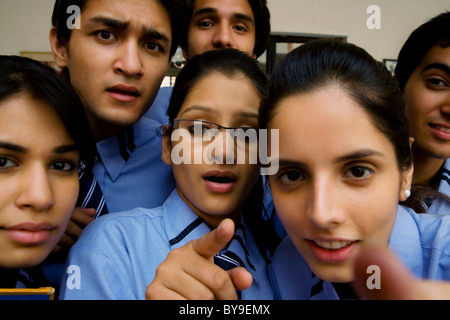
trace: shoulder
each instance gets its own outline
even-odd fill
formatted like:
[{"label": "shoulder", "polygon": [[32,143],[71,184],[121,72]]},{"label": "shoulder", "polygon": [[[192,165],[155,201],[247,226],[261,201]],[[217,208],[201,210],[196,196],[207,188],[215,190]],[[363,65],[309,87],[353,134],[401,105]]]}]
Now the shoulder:
[{"label": "shoulder", "polygon": [[101,243],[108,243],[133,238],[145,236],[152,232],[158,231],[162,229],[162,207],[158,207],[151,209],[137,208],[127,211],[115,213],[110,213],[95,220],[84,229],[75,246],[93,246],[97,247],[101,246]]},{"label": "shoulder", "polygon": [[309,290],[312,276],[312,272],[307,264],[292,242],[289,237],[286,237],[277,248],[273,256],[271,266],[272,278],[274,290],[281,299],[298,300],[310,299]]},{"label": "shoulder", "polygon": [[411,214],[411,215],[417,226],[420,236],[422,247],[429,249],[433,249],[440,250],[450,256],[450,215],[424,214]]},{"label": "shoulder", "polygon": [[450,280],[450,215],[422,214],[418,214],[408,208],[404,208],[398,212],[402,218],[394,230],[397,230],[396,235],[391,236],[395,239],[394,251],[399,254],[403,261],[417,277],[426,278],[431,278],[445,280]]}]

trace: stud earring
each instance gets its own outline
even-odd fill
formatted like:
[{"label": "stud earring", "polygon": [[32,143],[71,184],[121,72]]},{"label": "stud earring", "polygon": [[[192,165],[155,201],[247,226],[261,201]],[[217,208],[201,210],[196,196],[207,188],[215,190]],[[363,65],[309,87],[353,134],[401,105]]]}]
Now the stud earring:
[{"label": "stud earring", "polygon": [[407,200],[411,195],[411,191],[410,190],[406,190],[405,189],[404,194]]}]

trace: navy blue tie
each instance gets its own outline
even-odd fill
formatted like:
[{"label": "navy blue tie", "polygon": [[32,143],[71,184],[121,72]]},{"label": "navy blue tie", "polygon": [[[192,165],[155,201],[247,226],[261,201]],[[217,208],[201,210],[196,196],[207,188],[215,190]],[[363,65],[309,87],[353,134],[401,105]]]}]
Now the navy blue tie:
[{"label": "navy blue tie", "polygon": [[82,161],[80,163],[79,177],[80,187],[80,191],[77,203],[77,207],[88,208],[92,208],[96,209],[96,214],[94,217],[94,219],[100,216],[108,213],[107,207],[105,201],[102,191],[92,171],[87,169]]},{"label": "navy blue tie", "polygon": [[[237,255],[232,252],[228,250],[224,250],[216,255],[215,257],[214,255],[214,263],[223,269],[227,271],[237,267],[244,266],[243,262],[242,261]],[[236,291],[238,296],[238,299],[241,300],[242,296],[241,291]]]}]

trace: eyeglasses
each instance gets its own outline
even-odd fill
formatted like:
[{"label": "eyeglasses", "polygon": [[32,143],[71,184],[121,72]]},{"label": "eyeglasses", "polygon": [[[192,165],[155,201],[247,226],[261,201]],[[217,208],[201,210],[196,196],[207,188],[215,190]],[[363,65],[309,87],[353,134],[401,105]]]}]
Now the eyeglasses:
[{"label": "eyeglasses", "polygon": [[257,129],[250,127],[225,127],[215,123],[207,121],[202,120],[184,119],[174,119],[174,129],[184,129],[188,131],[194,139],[200,139],[203,141],[210,141],[218,136],[222,130],[226,130],[234,140],[237,145],[239,142],[249,144],[256,143],[258,140],[258,133]]}]

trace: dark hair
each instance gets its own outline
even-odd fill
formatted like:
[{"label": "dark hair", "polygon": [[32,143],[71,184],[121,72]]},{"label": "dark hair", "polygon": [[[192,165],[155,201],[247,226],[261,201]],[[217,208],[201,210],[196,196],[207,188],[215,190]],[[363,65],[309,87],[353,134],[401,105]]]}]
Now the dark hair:
[{"label": "dark hair", "polygon": [[[257,57],[261,56],[266,50],[269,37],[271,30],[271,23],[270,21],[271,17],[270,12],[267,5],[267,0],[247,0],[249,3],[252,9],[255,21],[255,46],[253,52]],[[180,44],[183,49],[188,49],[188,34],[189,28],[193,13],[195,2],[195,0],[185,0],[186,4],[187,17],[186,21],[186,25],[184,29],[185,33]]]},{"label": "dark hair", "polygon": [[[89,0],[56,0],[55,3],[52,16],[52,24],[57,30],[58,39],[63,42],[66,42],[70,40],[72,29],[67,26],[67,22],[74,13],[67,9],[72,6],[76,6],[80,9],[81,13]],[[171,58],[175,53],[179,45],[182,36],[186,18],[185,13],[184,2],[181,0],[158,0],[167,11],[171,23],[172,35],[172,42],[169,57]]]},{"label": "dark hair", "polygon": [[208,51],[202,54],[197,55],[193,57],[188,61],[179,74],[176,79],[169,105],[167,113],[171,125],[173,126],[173,122],[177,115],[186,97],[197,83],[203,78],[213,72],[218,72],[226,75],[231,78],[243,75],[250,80],[262,96],[267,80],[267,76],[261,68],[259,62],[246,54],[236,49],[229,48],[218,50]]},{"label": "dark hair", "polygon": [[[188,61],[177,77],[167,113],[169,117],[170,126],[173,128],[174,120],[182,106],[186,97],[200,80],[212,73],[218,73],[223,74],[231,78],[231,79],[244,76],[251,81],[262,97],[267,81],[267,76],[257,61],[246,54],[236,49],[225,49],[210,51],[195,56]],[[273,251],[279,242],[279,239],[269,222],[262,218],[266,215],[264,210],[263,199],[264,192],[262,178],[260,177],[257,183],[244,202],[242,210],[245,223],[251,231],[260,247],[261,252],[266,256],[264,246],[270,250]]]},{"label": "dark hair", "polygon": [[412,32],[400,51],[395,71],[395,74],[402,92],[403,91],[410,76],[419,65],[429,50],[443,40],[445,42],[441,44],[444,47],[450,46],[450,12],[445,12],[431,19]]},{"label": "dark hair", "polygon": [[305,44],[285,56],[275,69],[262,102],[260,113],[260,126],[265,129],[276,112],[277,105],[282,99],[296,94],[309,92],[333,85],[337,85],[348,93],[370,116],[374,125],[389,139],[394,147],[400,171],[406,171],[412,164],[412,156],[410,148],[408,123],[405,114],[405,109],[401,93],[395,81],[388,70],[379,62],[375,60],[364,50],[352,44],[331,40],[316,40]]},{"label": "dark hair", "polygon": [[58,115],[71,137],[74,141],[86,166],[92,166],[95,155],[95,141],[88,122],[85,115],[81,101],[70,85],[59,76],[55,70],[36,61],[28,58],[13,56],[0,56],[0,102],[17,95],[24,94],[29,94],[32,98],[42,100],[49,104]]}]

